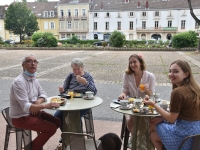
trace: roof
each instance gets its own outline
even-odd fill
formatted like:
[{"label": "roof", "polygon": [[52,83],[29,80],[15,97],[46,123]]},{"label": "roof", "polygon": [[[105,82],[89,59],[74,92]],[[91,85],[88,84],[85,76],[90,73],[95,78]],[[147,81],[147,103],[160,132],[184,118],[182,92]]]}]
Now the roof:
[{"label": "roof", "polygon": [[[43,18],[43,12],[45,11],[49,11],[47,12],[51,11],[54,11],[54,15],[56,16],[50,18],[57,18],[57,3],[60,1],[50,1],[48,2],[26,2],[28,8],[32,10],[36,16],[37,17],[39,18]],[[42,14],[40,15],[37,14]]]},{"label": "roof", "polygon": [[[146,0],[94,0],[94,1],[91,7],[90,6],[91,10],[100,11],[101,10],[102,12],[103,10],[108,11],[138,11],[145,10],[145,6],[146,8]],[[173,10],[184,9],[189,9],[188,2],[187,0],[147,0],[149,8],[147,9],[146,10],[164,10],[169,9]],[[200,9],[200,0],[193,0],[191,1],[193,9],[198,8]],[[101,9],[101,3],[103,4],[103,8],[102,11]],[[138,6],[138,2],[140,2],[140,7],[136,7]],[[127,3],[125,3],[125,1],[130,1]]]},{"label": "roof", "polygon": [[5,6],[0,6],[0,19],[3,19],[5,16]]},{"label": "roof", "polygon": [[74,4],[87,3],[88,5],[89,1],[90,0],[59,0],[61,1],[57,4]]}]

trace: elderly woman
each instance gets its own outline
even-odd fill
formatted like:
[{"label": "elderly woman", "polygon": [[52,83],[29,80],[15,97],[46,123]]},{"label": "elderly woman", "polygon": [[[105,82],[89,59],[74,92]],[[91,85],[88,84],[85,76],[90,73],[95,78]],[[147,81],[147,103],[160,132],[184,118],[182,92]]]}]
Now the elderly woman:
[{"label": "elderly woman", "polygon": [[[88,72],[84,71],[84,65],[81,59],[79,58],[74,58],[71,63],[71,65],[73,73],[70,73],[66,78],[64,82],[64,84],[62,88],[59,88],[59,92],[62,93],[67,93],[65,92],[69,90],[67,89],[71,89],[75,92],[84,93],[87,91],[91,91],[95,93],[93,94],[96,95],[97,91],[97,90],[95,86],[94,81],[92,77]],[[54,115],[54,116],[59,118],[61,121],[61,123],[63,120],[63,112],[58,110],[57,110]],[[89,109],[85,109],[80,111],[80,116],[82,117]],[[62,130],[62,122],[61,124],[61,128],[60,126],[61,132]]]}]

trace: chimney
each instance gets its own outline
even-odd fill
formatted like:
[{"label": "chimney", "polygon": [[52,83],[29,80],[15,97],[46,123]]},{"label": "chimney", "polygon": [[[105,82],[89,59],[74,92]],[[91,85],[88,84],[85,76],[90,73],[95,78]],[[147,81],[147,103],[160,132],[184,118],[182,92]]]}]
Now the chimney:
[{"label": "chimney", "polygon": [[129,3],[129,0],[125,0],[125,3]]},{"label": "chimney", "polygon": [[148,0],[146,1],[146,5],[145,9],[149,9],[149,7]]},{"label": "chimney", "polygon": [[100,9],[103,10],[103,2],[101,2],[101,6]]},{"label": "chimney", "polygon": [[138,2],[137,8],[138,8],[142,7],[140,6],[140,2]]}]

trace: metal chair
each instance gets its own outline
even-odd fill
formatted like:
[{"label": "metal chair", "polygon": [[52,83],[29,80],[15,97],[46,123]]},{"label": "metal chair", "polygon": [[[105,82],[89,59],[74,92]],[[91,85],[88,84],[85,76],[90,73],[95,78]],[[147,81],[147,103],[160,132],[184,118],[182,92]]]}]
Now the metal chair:
[{"label": "metal chair", "polygon": [[185,138],[184,139],[179,147],[179,149],[177,150],[181,150],[181,149],[184,144],[188,139],[193,138],[192,150],[200,150],[200,143],[199,145],[200,141],[200,134],[195,134],[197,135],[192,135],[188,136]]},{"label": "metal chair", "polygon": [[85,123],[86,133],[91,135],[95,137],[94,128],[93,120],[92,109],[91,109],[83,116]]},{"label": "metal chair", "polygon": [[30,144],[32,140],[31,131],[31,130],[20,129],[13,126],[12,121],[9,115],[9,107],[6,108],[2,110],[2,114],[7,123],[6,128],[5,140],[4,145],[4,150],[7,150],[8,148],[9,138],[11,133],[16,133],[16,150],[18,150],[25,149],[24,147],[23,149],[22,144],[27,148],[26,149],[26,150],[30,150],[31,148],[31,144]]},{"label": "metal chair", "polygon": [[126,119],[124,114],[123,117],[121,130],[121,134],[120,137],[123,142],[123,146],[124,144],[123,149],[123,150],[127,150],[128,141],[130,132],[129,131],[126,125]]},{"label": "metal chair", "polygon": [[65,141],[63,140],[63,144],[64,148],[68,150],[103,150],[102,148],[102,144],[100,140],[95,140],[94,136],[87,134],[80,133],[68,132],[64,132],[61,134],[62,138],[63,139],[65,138],[63,137],[69,136],[69,145],[67,145],[67,140]]}]

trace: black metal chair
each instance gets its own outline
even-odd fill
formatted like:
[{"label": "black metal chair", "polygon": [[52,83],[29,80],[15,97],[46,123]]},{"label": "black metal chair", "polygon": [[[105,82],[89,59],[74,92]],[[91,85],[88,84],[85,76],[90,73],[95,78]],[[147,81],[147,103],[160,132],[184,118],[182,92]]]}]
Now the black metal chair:
[{"label": "black metal chair", "polygon": [[195,134],[197,135],[192,135],[188,136],[185,138],[184,139],[179,147],[179,149],[177,150],[181,150],[181,149],[184,144],[188,139],[193,138],[193,141],[192,150],[200,150],[200,134]]},{"label": "black metal chair", "polygon": [[80,133],[68,132],[64,132],[61,134],[62,138],[63,139],[64,139],[64,135],[66,138],[66,135],[69,136],[69,145],[67,145],[67,142],[63,140],[63,145],[61,145],[65,147],[64,148],[68,150],[68,149],[73,150],[102,150],[102,145],[101,140],[95,140],[95,137],[91,135],[87,134]]},{"label": "black metal chair", "polygon": [[93,120],[92,109],[91,109],[82,117],[84,118],[85,126],[86,132],[85,130],[86,133],[95,137],[94,128]]},{"label": "black metal chair", "polygon": [[9,138],[11,133],[16,133],[16,150],[18,150],[25,149],[24,146],[25,148],[26,146],[26,150],[30,150],[31,149],[31,145],[32,137],[31,130],[20,129],[13,126],[12,121],[9,115],[9,107],[6,108],[2,110],[2,114],[5,119],[7,123],[6,128],[5,140],[4,145],[4,150],[7,150],[8,148]]},{"label": "black metal chair", "polygon": [[126,125],[126,119],[124,114],[123,116],[122,125],[121,129],[121,133],[120,137],[123,142],[123,150],[127,150],[128,141],[130,132],[129,131]]}]

